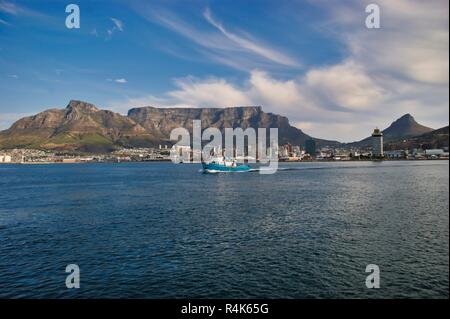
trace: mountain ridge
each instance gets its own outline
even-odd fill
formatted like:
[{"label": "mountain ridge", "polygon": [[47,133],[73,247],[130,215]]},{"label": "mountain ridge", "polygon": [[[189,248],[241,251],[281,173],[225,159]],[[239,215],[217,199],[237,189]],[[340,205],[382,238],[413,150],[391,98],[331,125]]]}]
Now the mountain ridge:
[{"label": "mountain ridge", "polygon": [[89,152],[108,152],[120,147],[147,147],[165,143],[175,143],[169,140],[171,130],[176,127],[183,127],[192,130],[192,120],[197,119],[202,121],[202,127],[217,127],[222,131],[227,127],[241,127],[245,129],[249,127],[278,127],[280,144],[289,143],[302,146],[306,140],[313,138],[320,145],[339,145],[338,141],[330,141],[314,138],[304,133],[301,129],[291,126],[287,117],[271,113],[265,113],[260,106],[243,106],[223,108],[168,108],[144,107],[129,109],[127,116],[107,110],[99,109],[94,104],[72,99],[64,109],[49,109],[32,116],[25,117],[17,121],[8,129],[0,132],[0,148],[34,148]]},{"label": "mountain ridge", "polygon": [[[183,127],[192,133],[192,120],[201,120],[203,129],[207,127],[216,127],[223,132],[226,127],[234,128],[239,127],[243,129],[250,127],[278,128],[279,144],[304,145],[306,140],[314,139],[318,146],[367,147],[371,144],[371,137],[352,143],[343,143],[311,137],[300,129],[290,125],[288,118],[277,114],[264,112],[261,106],[241,106],[222,108],[176,108],[172,107],[162,108],[151,106],[131,108],[125,116],[109,110],[103,110],[93,104],[77,100],[71,100],[66,107],[61,109],[55,108],[48,109],[31,116],[22,118],[12,124],[10,128],[0,132],[0,149],[23,148],[32,148],[67,151],[74,151],[100,153],[113,151],[119,147],[154,147],[160,144],[174,144],[169,140],[171,130],[177,127]],[[407,113],[391,123],[387,128],[383,130],[385,144],[390,144],[389,148],[401,145],[400,142],[406,139],[414,146],[422,140],[427,145],[445,145],[444,134],[434,133],[433,129],[417,123],[412,115]]]}]

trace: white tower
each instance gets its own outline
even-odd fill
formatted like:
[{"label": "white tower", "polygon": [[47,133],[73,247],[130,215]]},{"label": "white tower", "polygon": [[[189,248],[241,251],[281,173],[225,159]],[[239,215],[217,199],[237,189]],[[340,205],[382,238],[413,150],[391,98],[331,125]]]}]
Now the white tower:
[{"label": "white tower", "polygon": [[377,127],[372,134],[372,153],[373,157],[381,158],[384,156],[383,145],[383,134]]}]

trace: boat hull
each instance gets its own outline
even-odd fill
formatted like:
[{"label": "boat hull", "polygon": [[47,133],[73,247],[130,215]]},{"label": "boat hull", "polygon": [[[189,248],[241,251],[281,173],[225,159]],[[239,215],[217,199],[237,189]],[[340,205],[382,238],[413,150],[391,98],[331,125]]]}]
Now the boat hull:
[{"label": "boat hull", "polygon": [[202,163],[204,171],[208,173],[212,173],[233,172],[243,172],[248,171],[252,168],[246,165],[239,165],[235,167],[231,167],[214,163]]}]

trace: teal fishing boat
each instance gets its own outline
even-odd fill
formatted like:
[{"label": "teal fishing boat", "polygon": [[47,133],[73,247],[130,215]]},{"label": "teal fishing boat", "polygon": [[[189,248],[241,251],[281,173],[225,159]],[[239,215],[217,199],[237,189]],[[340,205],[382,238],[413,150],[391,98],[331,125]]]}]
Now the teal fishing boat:
[{"label": "teal fishing boat", "polygon": [[206,163],[207,162],[202,162],[203,169],[205,173],[215,173],[236,172],[242,172],[249,171],[251,168],[247,165],[239,164],[234,160],[227,159],[223,157],[214,157],[210,162]]}]

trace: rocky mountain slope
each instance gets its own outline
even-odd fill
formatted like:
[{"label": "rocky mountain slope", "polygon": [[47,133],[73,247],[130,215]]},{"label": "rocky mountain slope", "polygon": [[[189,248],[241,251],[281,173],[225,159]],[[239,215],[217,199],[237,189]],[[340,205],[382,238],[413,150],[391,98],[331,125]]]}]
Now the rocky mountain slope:
[{"label": "rocky mountain slope", "polygon": [[63,150],[74,150],[90,152],[106,152],[114,149],[115,145],[144,145],[154,142],[153,138],[144,128],[127,117],[107,110],[101,110],[91,104],[72,100],[65,109],[55,109],[47,110],[36,115],[23,118],[16,122],[8,130],[0,132],[0,148],[37,148]]}]

